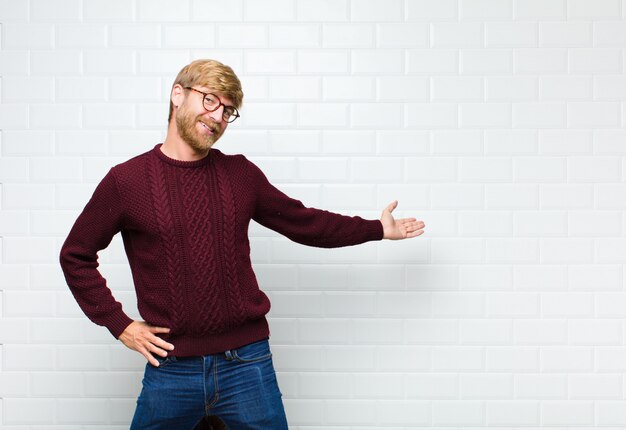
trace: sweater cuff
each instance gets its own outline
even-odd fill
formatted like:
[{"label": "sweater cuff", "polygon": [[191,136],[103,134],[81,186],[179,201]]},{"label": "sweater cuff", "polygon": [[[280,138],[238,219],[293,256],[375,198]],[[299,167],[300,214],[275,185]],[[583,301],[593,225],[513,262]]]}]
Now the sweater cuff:
[{"label": "sweater cuff", "polygon": [[380,220],[372,220],[368,222],[367,230],[368,234],[368,241],[375,240],[382,240],[384,236],[384,230],[382,224]]},{"label": "sweater cuff", "polygon": [[121,310],[120,310],[107,319],[105,326],[117,340],[123,332],[134,320],[129,317]]}]

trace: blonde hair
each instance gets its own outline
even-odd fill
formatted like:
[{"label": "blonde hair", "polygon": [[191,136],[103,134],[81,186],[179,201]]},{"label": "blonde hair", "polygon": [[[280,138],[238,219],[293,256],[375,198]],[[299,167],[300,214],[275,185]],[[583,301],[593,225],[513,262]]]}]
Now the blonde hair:
[{"label": "blonde hair", "polygon": [[[176,78],[172,86],[178,84],[183,87],[191,87],[195,85],[199,85],[207,87],[222,94],[233,102],[235,107],[239,109],[243,101],[243,93],[240,80],[234,72],[232,68],[218,61],[209,59],[201,59],[192,62],[181,69]],[[173,110],[173,104],[170,100],[170,106],[168,118],[168,123],[171,119]]]}]

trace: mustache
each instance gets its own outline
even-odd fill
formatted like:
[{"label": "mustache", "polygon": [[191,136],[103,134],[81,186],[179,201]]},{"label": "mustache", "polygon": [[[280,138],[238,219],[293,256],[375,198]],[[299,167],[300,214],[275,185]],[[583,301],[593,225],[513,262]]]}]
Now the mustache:
[{"label": "mustache", "polygon": [[209,120],[204,119],[202,116],[197,116],[197,120],[205,124],[211,128],[215,133],[221,133],[222,129],[221,125],[209,119]]}]

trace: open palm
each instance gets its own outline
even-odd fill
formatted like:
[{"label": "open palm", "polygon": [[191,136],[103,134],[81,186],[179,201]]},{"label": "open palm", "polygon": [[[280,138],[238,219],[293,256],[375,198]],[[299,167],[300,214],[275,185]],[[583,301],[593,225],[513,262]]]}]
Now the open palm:
[{"label": "open palm", "polygon": [[416,237],[423,234],[425,225],[423,221],[418,221],[414,218],[409,218],[395,219],[392,214],[392,213],[398,204],[397,200],[389,204],[382,212],[380,220],[382,224],[384,232],[383,238],[386,239],[396,240]]}]

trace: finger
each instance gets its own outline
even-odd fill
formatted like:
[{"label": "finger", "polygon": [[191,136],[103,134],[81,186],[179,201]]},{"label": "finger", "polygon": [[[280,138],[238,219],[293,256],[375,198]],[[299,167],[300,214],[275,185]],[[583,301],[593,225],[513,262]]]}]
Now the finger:
[{"label": "finger", "polygon": [[397,206],[399,201],[395,200],[389,204],[385,209],[387,211],[391,213]]},{"label": "finger", "polygon": [[155,367],[159,367],[159,363],[149,351],[144,348],[137,349],[137,351],[141,353],[146,359],[149,363]]},{"label": "finger", "polygon": [[151,343],[160,347],[166,350],[172,351],[174,349],[174,345],[165,341],[159,337],[153,336],[152,340],[151,338]]},{"label": "finger", "polygon": [[149,352],[153,354],[156,354],[162,357],[167,357],[168,353],[168,352],[160,348],[153,344],[150,344],[146,345],[146,347]]},{"label": "finger", "polygon": [[148,326],[149,329],[151,333],[169,333],[170,331],[170,329],[168,328],[152,326]]}]

